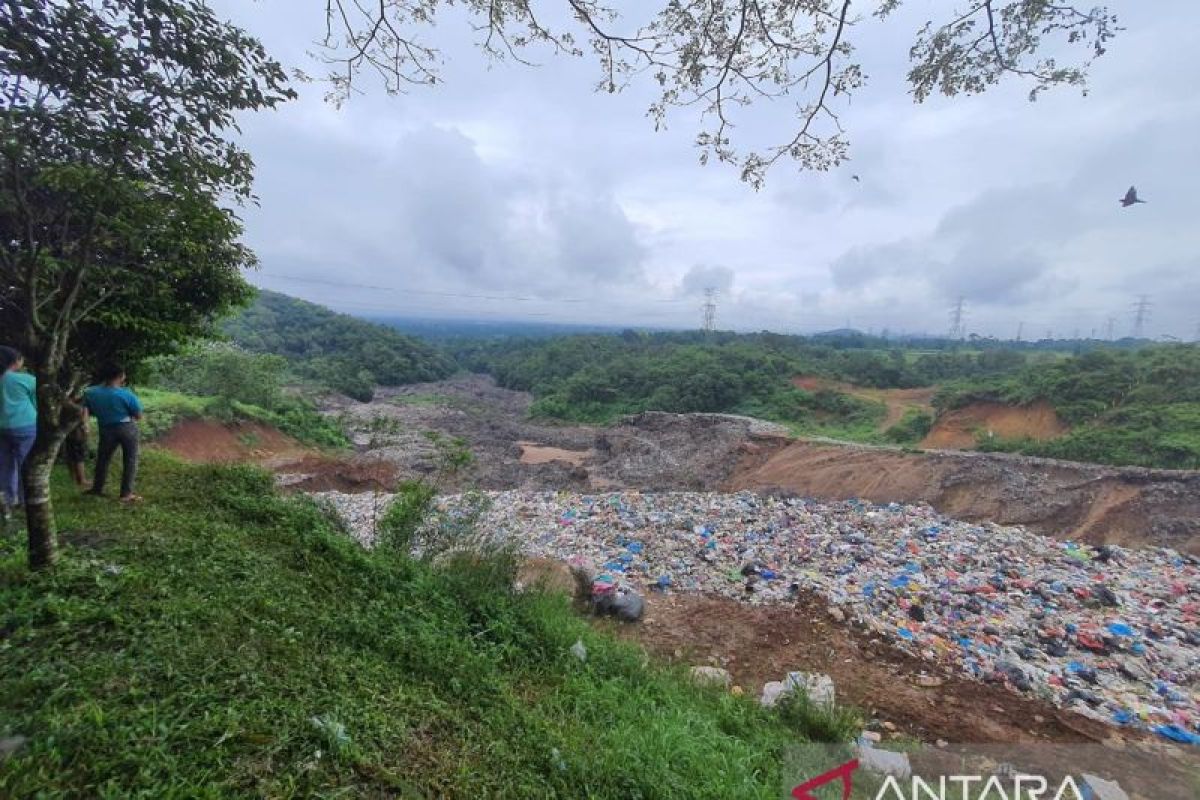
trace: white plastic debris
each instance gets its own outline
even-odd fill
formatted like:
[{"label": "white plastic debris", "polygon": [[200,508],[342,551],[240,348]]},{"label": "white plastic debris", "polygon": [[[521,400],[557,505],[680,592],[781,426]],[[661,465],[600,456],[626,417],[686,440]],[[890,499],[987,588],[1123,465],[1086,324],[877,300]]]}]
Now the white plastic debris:
[{"label": "white plastic debris", "polygon": [[588,652],[582,640],[578,640],[570,647],[570,653],[574,656],[581,662],[586,662],[588,656]]}]

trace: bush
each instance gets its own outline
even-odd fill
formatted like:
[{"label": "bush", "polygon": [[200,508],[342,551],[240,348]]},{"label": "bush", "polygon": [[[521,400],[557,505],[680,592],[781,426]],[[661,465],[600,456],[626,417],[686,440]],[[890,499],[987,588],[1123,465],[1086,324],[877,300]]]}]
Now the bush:
[{"label": "bush", "polygon": [[915,443],[922,440],[929,434],[934,421],[932,415],[916,409],[909,409],[901,420],[884,432],[884,438],[889,441],[901,444]]}]

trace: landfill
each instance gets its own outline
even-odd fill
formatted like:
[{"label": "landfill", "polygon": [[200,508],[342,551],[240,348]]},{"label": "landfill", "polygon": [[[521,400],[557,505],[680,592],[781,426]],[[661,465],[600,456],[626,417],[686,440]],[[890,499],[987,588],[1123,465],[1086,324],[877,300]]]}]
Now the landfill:
[{"label": "landfill", "polygon": [[[1147,729],[1175,742],[1200,746],[1200,560],[1166,549],[1130,549],[1054,540],[1019,528],[952,520],[925,506],[762,496],[753,494],[619,492],[593,495],[509,491],[488,493],[490,505],[478,524],[489,536],[514,543],[530,555],[594,563],[598,579],[630,592],[712,592],[753,604],[789,602],[801,592],[815,592],[847,618],[912,653],[984,682],[993,682],[1113,724]],[[463,498],[449,495],[438,499],[441,512],[453,515]]]}]

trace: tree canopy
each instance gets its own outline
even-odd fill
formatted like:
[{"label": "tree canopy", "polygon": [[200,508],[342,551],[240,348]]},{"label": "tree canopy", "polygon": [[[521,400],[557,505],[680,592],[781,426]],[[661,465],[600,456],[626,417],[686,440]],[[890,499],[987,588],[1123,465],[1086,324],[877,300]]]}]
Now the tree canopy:
[{"label": "tree canopy", "polygon": [[38,567],[54,559],[53,525],[49,495],[49,468],[65,435],[78,421],[78,411],[66,401],[101,359],[135,359],[173,349],[212,330],[214,318],[249,296],[240,271],[253,263],[253,255],[237,241],[242,226],[228,204],[250,198],[252,161],[227,135],[240,111],[273,106],[291,97],[284,72],[255,39],[216,17],[203,0],[9,0],[0,19],[0,304],[0,339],[23,350],[39,384],[39,437],[25,472],[31,563]]},{"label": "tree canopy", "polygon": [[[827,169],[847,160],[849,141],[839,119],[840,104],[868,81],[855,50],[860,32],[872,23],[889,23],[906,0],[853,3],[849,0],[659,0],[653,3],[611,3],[604,0],[563,0],[556,9],[536,9],[532,0],[381,0],[377,3],[326,0],[327,27],[322,52],[332,68],[334,97],[347,97],[362,72],[376,74],[392,94],[416,85],[438,83],[441,52],[422,35],[454,6],[466,10],[481,46],[491,57],[529,63],[540,52],[596,59],[600,72],[597,90],[613,93],[640,79],[653,83],[658,96],[647,109],[657,127],[678,109],[698,110],[702,118],[696,140],[702,162],[714,159],[734,165],[745,181],[760,187],[769,168],[787,159],[806,169]],[[1009,77],[1023,79],[1030,87],[1030,99],[1056,84],[1084,87],[1087,68],[1119,30],[1116,17],[1105,8],[1034,0],[941,0],[939,18],[928,20],[915,34],[907,80],[918,103],[936,92],[948,95],[979,93]],[[763,149],[734,142],[736,127],[749,105],[769,99],[787,99],[795,104],[795,121],[776,143]],[[1062,65],[1052,53],[1062,51],[1076,58]]]}]

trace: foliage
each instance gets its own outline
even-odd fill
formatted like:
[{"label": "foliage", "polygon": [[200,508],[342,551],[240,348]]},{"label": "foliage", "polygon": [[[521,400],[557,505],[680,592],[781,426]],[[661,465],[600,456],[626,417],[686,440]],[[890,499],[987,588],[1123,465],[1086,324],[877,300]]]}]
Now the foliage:
[{"label": "foliage", "polygon": [[1189,345],[1150,347],[1132,351],[1095,351],[1056,362],[1034,366],[1012,377],[954,383],[946,387],[935,399],[935,405],[942,411],[982,400],[1020,405],[1044,399],[1053,405],[1060,416],[1074,427],[1069,434],[1049,442],[1019,441],[990,441],[982,443],[985,448],[1100,463],[1191,469],[1200,468],[1200,347]]},{"label": "foliage", "polygon": [[[247,419],[271,425],[305,443],[326,447],[345,447],[349,443],[340,426],[320,413],[308,399],[285,390],[287,362],[280,357],[246,352],[229,344],[209,342],[192,348],[181,355],[150,359],[138,370],[151,385],[167,391],[160,398],[166,400],[169,409],[183,401],[189,412],[194,412],[197,405],[202,409],[199,413],[186,413],[191,417],[210,417],[224,420]],[[154,413],[147,416],[152,425],[151,433],[167,431],[171,423],[165,420],[163,407],[146,398]],[[169,420],[171,415],[168,409],[165,416]]]},{"label": "foliage", "polygon": [[884,432],[884,438],[891,442],[902,444],[909,444],[919,442],[929,434],[934,421],[933,416],[917,409],[909,409],[901,420]]},{"label": "foliage", "polygon": [[[311,500],[275,496],[270,475],[252,468],[185,465],[151,449],[141,485],[148,500],[135,512],[66,490],[66,473],[56,475],[66,547],[58,570],[30,573],[23,565],[24,549],[10,539],[0,540],[0,717],[29,743],[0,764],[0,794],[9,797],[245,797],[384,796],[777,798],[784,751],[810,731],[827,736],[828,725],[761,708],[754,700],[694,687],[681,671],[646,662],[641,651],[589,627],[560,595],[512,591],[505,566],[467,557],[431,564],[363,550],[336,530]],[[589,649],[583,664],[568,650],[580,638]]]},{"label": "foliage", "polygon": [[896,348],[883,350],[836,346],[820,340],[773,334],[630,333],[619,335],[587,335],[550,338],[459,342],[454,353],[466,369],[491,372],[502,386],[532,392],[536,398],[531,410],[535,415],[590,422],[608,422],[620,415],[648,410],[676,412],[736,412],[781,422],[801,432],[872,440],[884,412],[883,406],[835,390],[808,392],[790,385],[796,375],[813,375],[879,388],[922,386],[947,377],[1006,374],[1025,365],[1024,355],[1005,351],[912,353]]},{"label": "foliage", "polygon": [[272,426],[304,443],[318,447],[339,448],[349,446],[349,441],[339,427],[301,398],[283,396],[275,408],[269,409],[221,397],[199,397],[158,389],[149,388],[137,390],[148,411],[140,424],[143,436],[151,440],[165,434],[180,421],[190,419],[212,419],[230,423],[240,420],[253,421]]},{"label": "foliage", "polygon": [[242,225],[224,204],[249,199],[252,165],[248,155],[225,137],[239,113],[277,105],[292,96],[280,65],[268,57],[259,42],[216,17],[203,0],[107,0],[85,4],[68,0],[11,0],[0,15],[0,292],[0,339],[22,349],[39,382],[39,436],[25,469],[31,562],[45,567],[55,559],[54,524],[49,492],[49,471],[64,437],[78,423],[78,408],[67,400],[99,362],[115,359],[131,361],[174,349],[210,332],[213,319],[248,297],[241,270],[253,263],[253,256],[238,240]]},{"label": "foliage", "polygon": [[216,397],[271,409],[281,402],[287,364],[282,357],[250,353],[225,343],[205,343],[178,355],[153,359],[142,365],[141,371],[154,386],[185,394],[209,397]]},{"label": "foliage", "polygon": [[455,370],[452,360],[419,340],[397,333],[394,329],[334,312],[317,305],[269,291],[260,291],[253,305],[225,322],[222,328],[237,345],[252,352],[276,354],[285,358],[298,375],[362,401],[371,400],[376,385],[392,386],[442,379]]},{"label": "foliage", "polygon": [[[658,95],[647,111],[657,127],[665,124],[671,110],[698,110],[703,124],[695,139],[703,162],[713,159],[734,165],[744,179],[758,188],[771,165],[790,158],[806,169],[827,169],[848,159],[848,144],[834,99],[852,96],[867,80],[854,55],[854,43],[867,20],[879,23],[904,4],[904,0],[883,0],[865,14],[854,13],[850,0],[711,0],[705,3],[657,2],[633,12],[598,0],[571,0],[569,22],[545,24],[527,0],[471,0],[463,4],[478,29],[486,32],[481,45],[490,56],[527,62],[527,48],[544,48],[561,55],[580,56],[590,52],[600,65],[599,91],[615,92],[648,75]],[[1056,85],[1083,86],[1089,59],[1100,56],[1118,29],[1116,18],[1104,8],[1022,0],[983,0],[964,11],[946,3],[946,20],[927,22],[911,48],[908,80],[918,103],[934,92],[951,95],[978,93],[1013,75],[1031,84],[1030,98]],[[386,0],[367,5],[341,0],[327,0],[327,34],[323,44],[337,98],[349,97],[355,77],[366,69],[381,78],[389,92],[400,92],[409,84],[434,84],[439,78],[440,52],[422,39],[418,30],[435,24],[444,5],[435,0]],[[773,146],[748,152],[732,144],[736,128],[748,106],[779,97],[798,97],[795,123]],[[1064,66],[1046,53],[1084,50],[1082,62]]]}]

